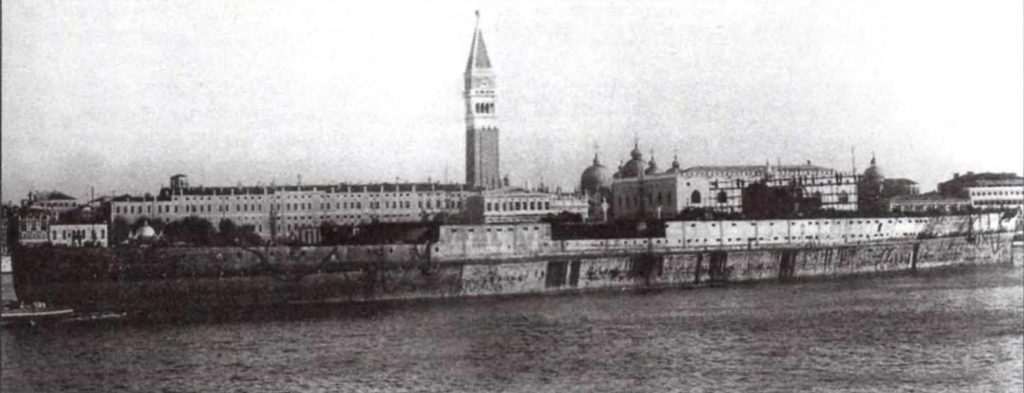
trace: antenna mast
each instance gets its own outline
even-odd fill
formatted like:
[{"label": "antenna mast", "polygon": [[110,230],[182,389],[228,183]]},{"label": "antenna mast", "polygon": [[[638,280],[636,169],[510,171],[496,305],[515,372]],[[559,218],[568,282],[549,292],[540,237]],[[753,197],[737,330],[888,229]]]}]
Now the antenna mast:
[{"label": "antenna mast", "polygon": [[851,146],[851,157],[852,173],[856,175],[857,169],[856,170],[855,150],[855,146]]}]

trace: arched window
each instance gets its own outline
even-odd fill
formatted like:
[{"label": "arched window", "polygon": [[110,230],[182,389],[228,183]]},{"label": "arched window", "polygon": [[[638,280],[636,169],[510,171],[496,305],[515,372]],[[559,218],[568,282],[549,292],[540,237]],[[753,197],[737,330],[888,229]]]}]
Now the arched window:
[{"label": "arched window", "polygon": [[691,197],[691,203],[696,204],[702,203],[701,202],[701,195],[698,190],[697,192],[696,190],[692,192]]},{"label": "arched window", "polygon": [[[727,203],[728,199],[727,193],[723,190],[717,194],[717,202],[721,204]],[[698,198],[699,200],[699,196],[698,194]]]}]

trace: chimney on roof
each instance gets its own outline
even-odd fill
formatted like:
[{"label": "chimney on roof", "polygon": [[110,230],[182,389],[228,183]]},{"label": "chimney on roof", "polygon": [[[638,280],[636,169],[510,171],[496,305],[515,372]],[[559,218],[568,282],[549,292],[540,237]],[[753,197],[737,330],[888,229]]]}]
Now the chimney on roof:
[{"label": "chimney on roof", "polygon": [[953,178],[955,179],[959,178],[960,174],[958,172],[953,174]]}]

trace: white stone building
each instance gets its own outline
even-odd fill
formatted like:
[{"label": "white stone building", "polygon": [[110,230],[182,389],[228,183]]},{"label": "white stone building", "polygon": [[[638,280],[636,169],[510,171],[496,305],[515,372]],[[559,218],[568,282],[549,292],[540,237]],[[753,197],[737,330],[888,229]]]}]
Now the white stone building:
[{"label": "white stone building", "polygon": [[588,214],[588,206],[586,200],[576,194],[567,194],[549,193],[513,188],[486,191],[469,197],[466,202],[465,217],[468,222],[476,224],[507,223],[537,222],[547,216],[567,212],[580,215],[585,221]]},{"label": "white stone building", "polygon": [[[700,209],[722,213],[739,213],[743,211],[743,190],[755,182],[763,182],[770,187],[798,186],[806,197],[815,198],[821,202],[821,208],[842,211],[852,211],[857,209],[857,176],[840,173],[834,170],[809,164],[780,166],[762,165],[722,166],[699,166],[683,169],[676,158],[668,170],[662,172],[654,159],[646,160],[636,145],[630,154],[631,159],[619,167],[612,180],[610,202],[613,217],[621,219],[653,218],[668,219],[688,209]],[[581,187],[599,183],[595,174],[598,164],[595,157],[595,164],[586,170],[581,179]]]},{"label": "white stone building", "polygon": [[1001,209],[1021,209],[1024,204],[1024,178],[1015,178],[1013,179],[991,180],[978,180],[974,186],[967,187],[967,191],[969,196],[971,206],[976,210]]},{"label": "white stone building", "polygon": [[51,244],[58,245],[76,247],[89,246],[104,247],[108,246],[108,226],[104,223],[54,223],[49,226],[49,235],[48,239]]},{"label": "white stone building", "polygon": [[166,187],[155,197],[140,197],[124,196],[111,199],[110,221],[121,219],[131,223],[143,218],[168,222],[195,216],[208,220],[215,226],[223,219],[229,219],[239,226],[250,225],[264,238],[278,238],[297,237],[318,227],[325,221],[341,225],[353,225],[377,222],[419,222],[430,221],[440,214],[459,214],[467,197],[479,192],[466,189],[461,185],[422,183],[312,185],[236,187],[189,187],[182,175],[176,175],[170,187]]},{"label": "white stone building", "polygon": [[889,211],[899,213],[932,213],[943,212],[950,213],[955,212],[968,211],[972,209],[970,199],[947,196],[934,192],[917,195],[910,195],[898,196],[888,199],[887,203]]}]

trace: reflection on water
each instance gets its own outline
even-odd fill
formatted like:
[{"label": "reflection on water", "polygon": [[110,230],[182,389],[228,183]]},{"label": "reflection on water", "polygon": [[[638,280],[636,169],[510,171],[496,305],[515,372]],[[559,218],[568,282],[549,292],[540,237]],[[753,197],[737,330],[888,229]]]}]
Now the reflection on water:
[{"label": "reflection on water", "polygon": [[615,293],[435,302],[367,307],[340,307],[293,310],[288,313],[241,316],[206,323],[84,326],[2,331],[4,391],[223,391],[256,392],[303,391],[784,391],[1021,391],[1024,356],[1024,268],[997,267],[791,284],[766,284],[643,293]]}]

